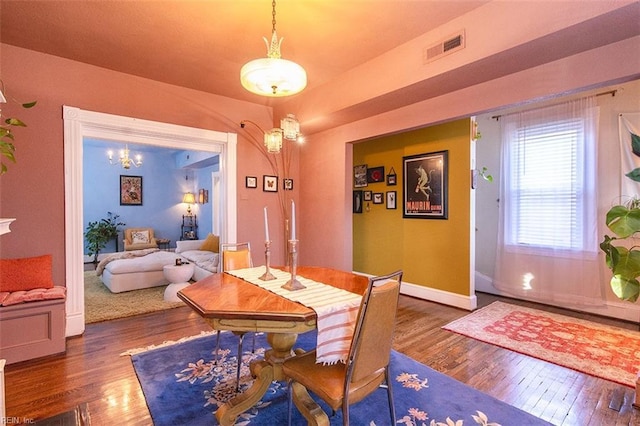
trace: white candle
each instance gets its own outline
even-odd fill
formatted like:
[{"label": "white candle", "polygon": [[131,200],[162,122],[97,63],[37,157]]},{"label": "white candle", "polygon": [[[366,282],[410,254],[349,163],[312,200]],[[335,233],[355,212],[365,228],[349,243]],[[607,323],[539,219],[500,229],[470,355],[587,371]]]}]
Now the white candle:
[{"label": "white candle", "polygon": [[264,210],[264,218],[265,236],[265,240],[266,242],[270,241],[269,236],[268,221],[267,208],[265,205]]},{"label": "white candle", "polygon": [[292,220],[291,235],[291,239],[294,240],[296,239],[296,225],[295,214],[295,204],[293,200],[292,201],[292,208],[291,212]]}]

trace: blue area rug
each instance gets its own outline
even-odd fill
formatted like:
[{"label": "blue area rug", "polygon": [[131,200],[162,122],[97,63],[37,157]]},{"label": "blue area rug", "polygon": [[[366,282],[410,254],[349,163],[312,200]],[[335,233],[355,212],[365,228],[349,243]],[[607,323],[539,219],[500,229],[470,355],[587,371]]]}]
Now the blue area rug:
[{"label": "blue area rug", "polygon": [[[237,336],[225,331],[221,339],[220,363],[214,366],[215,335],[209,335],[131,355],[132,361],[148,405],[155,426],[174,425],[217,425],[215,413],[219,406],[235,394],[235,384]],[[478,425],[503,426],[548,425],[548,423],[444,375],[394,350],[391,359],[391,373],[397,421],[400,425],[450,425],[461,426]],[[285,382],[273,382],[263,399],[250,410],[238,417],[236,425],[284,425],[287,421],[287,395]],[[366,399],[351,407],[351,425],[386,425],[390,424],[386,390],[380,389]],[[261,358],[267,346],[265,336],[257,334],[255,354],[251,352],[252,337],[249,333],[245,339],[241,387],[246,389],[252,382],[247,364],[253,359]],[[296,346],[310,351],[315,345],[315,331],[299,336]],[[293,425],[305,425],[305,421],[294,406]],[[342,425],[342,416],[340,412],[331,418],[331,425]],[[331,410],[321,403],[324,410],[330,415]]]}]

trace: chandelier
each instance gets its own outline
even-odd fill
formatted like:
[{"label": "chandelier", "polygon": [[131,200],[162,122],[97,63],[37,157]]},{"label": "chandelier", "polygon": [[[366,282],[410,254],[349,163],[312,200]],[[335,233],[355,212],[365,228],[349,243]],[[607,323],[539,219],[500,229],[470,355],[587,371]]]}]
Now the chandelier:
[{"label": "chandelier", "polygon": [[263,39],[267,47],[267,58],[256,59],[247,63],[241,68],[240,75],[241,84],[246,90],[259,95],[271,97],[281,97],[293,95],[302,91],[307,86],[307,78],[305,70],[301,66],[294,62],[287,60],[281,58],[280,48],[283,38],[279,40],[276,31],[276,1],[272,0],[272,34],[270,43],[265,36]]},{"label": "chandelier", "polygon": [[114,161],[113,155],[113,151],[109,150],[108,155],[109,161],[111,165],[116,165],[120,164],[125,169],[130,169],[131,165],[133,165],[136,167],[140,167],[142,164],[142,158],[140,154],[136,155],[134,159],[130,158],[129,153],[128,145],[125,145],[125,148],[122,150],[120,150],[120,154],[118,159]]},{"label": "chandelier", "polygon": [[284,139],[302,142],[302,135],[300,132],[300,125],[294,114],[287,114],[287,116],[281,120],[281,128],[273,128],[268,131],[264,131],[259,125],[252,121],[248,120],[244,120],[240,122],[241,128],[244,128],[246,123],[249,123],[257,127],[264,134],[264,144],[268,153],[276,154],[280,152]]}]

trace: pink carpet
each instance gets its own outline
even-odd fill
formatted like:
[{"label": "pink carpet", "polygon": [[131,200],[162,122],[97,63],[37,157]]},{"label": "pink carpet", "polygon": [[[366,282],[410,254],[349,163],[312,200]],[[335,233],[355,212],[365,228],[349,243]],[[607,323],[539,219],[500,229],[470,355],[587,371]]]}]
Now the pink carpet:
[{"label": "pink carpet", "polygon": [[443,328],[472,338],[605,379],[634,388],[640,364],[640,332],[603,325],[583,320],[501,302],[495,302],[490,305],[448,324]]}]

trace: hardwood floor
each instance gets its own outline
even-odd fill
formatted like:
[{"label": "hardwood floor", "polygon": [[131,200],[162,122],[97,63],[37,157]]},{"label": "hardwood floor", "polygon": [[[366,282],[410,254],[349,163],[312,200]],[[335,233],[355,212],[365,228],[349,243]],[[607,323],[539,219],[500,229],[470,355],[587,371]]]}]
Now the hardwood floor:
[{"label": "hardwood floor", "polygon": [[[632,389],[443,330],[441,326],[469,312],[401,295],[394,348],[462,382],[557,425],[640,425],[640,411],[631,408],[635,393]],[[202,319],[185,307],[134,317],[88,325],[83,336],[68,338],[66,354],[10,365],[5,368],[7,417],[13,422],[29,423],[73,409],[80,404],[87,402],[93,425],[152,425],[144,397],[129,357],[119,355],[126,350],[177,339],[210,330]],[[514,300],[507,301],[637,330],[637,324],[625,323]],[[485,305],[500,298],[479,294],[480,306]]]}]

